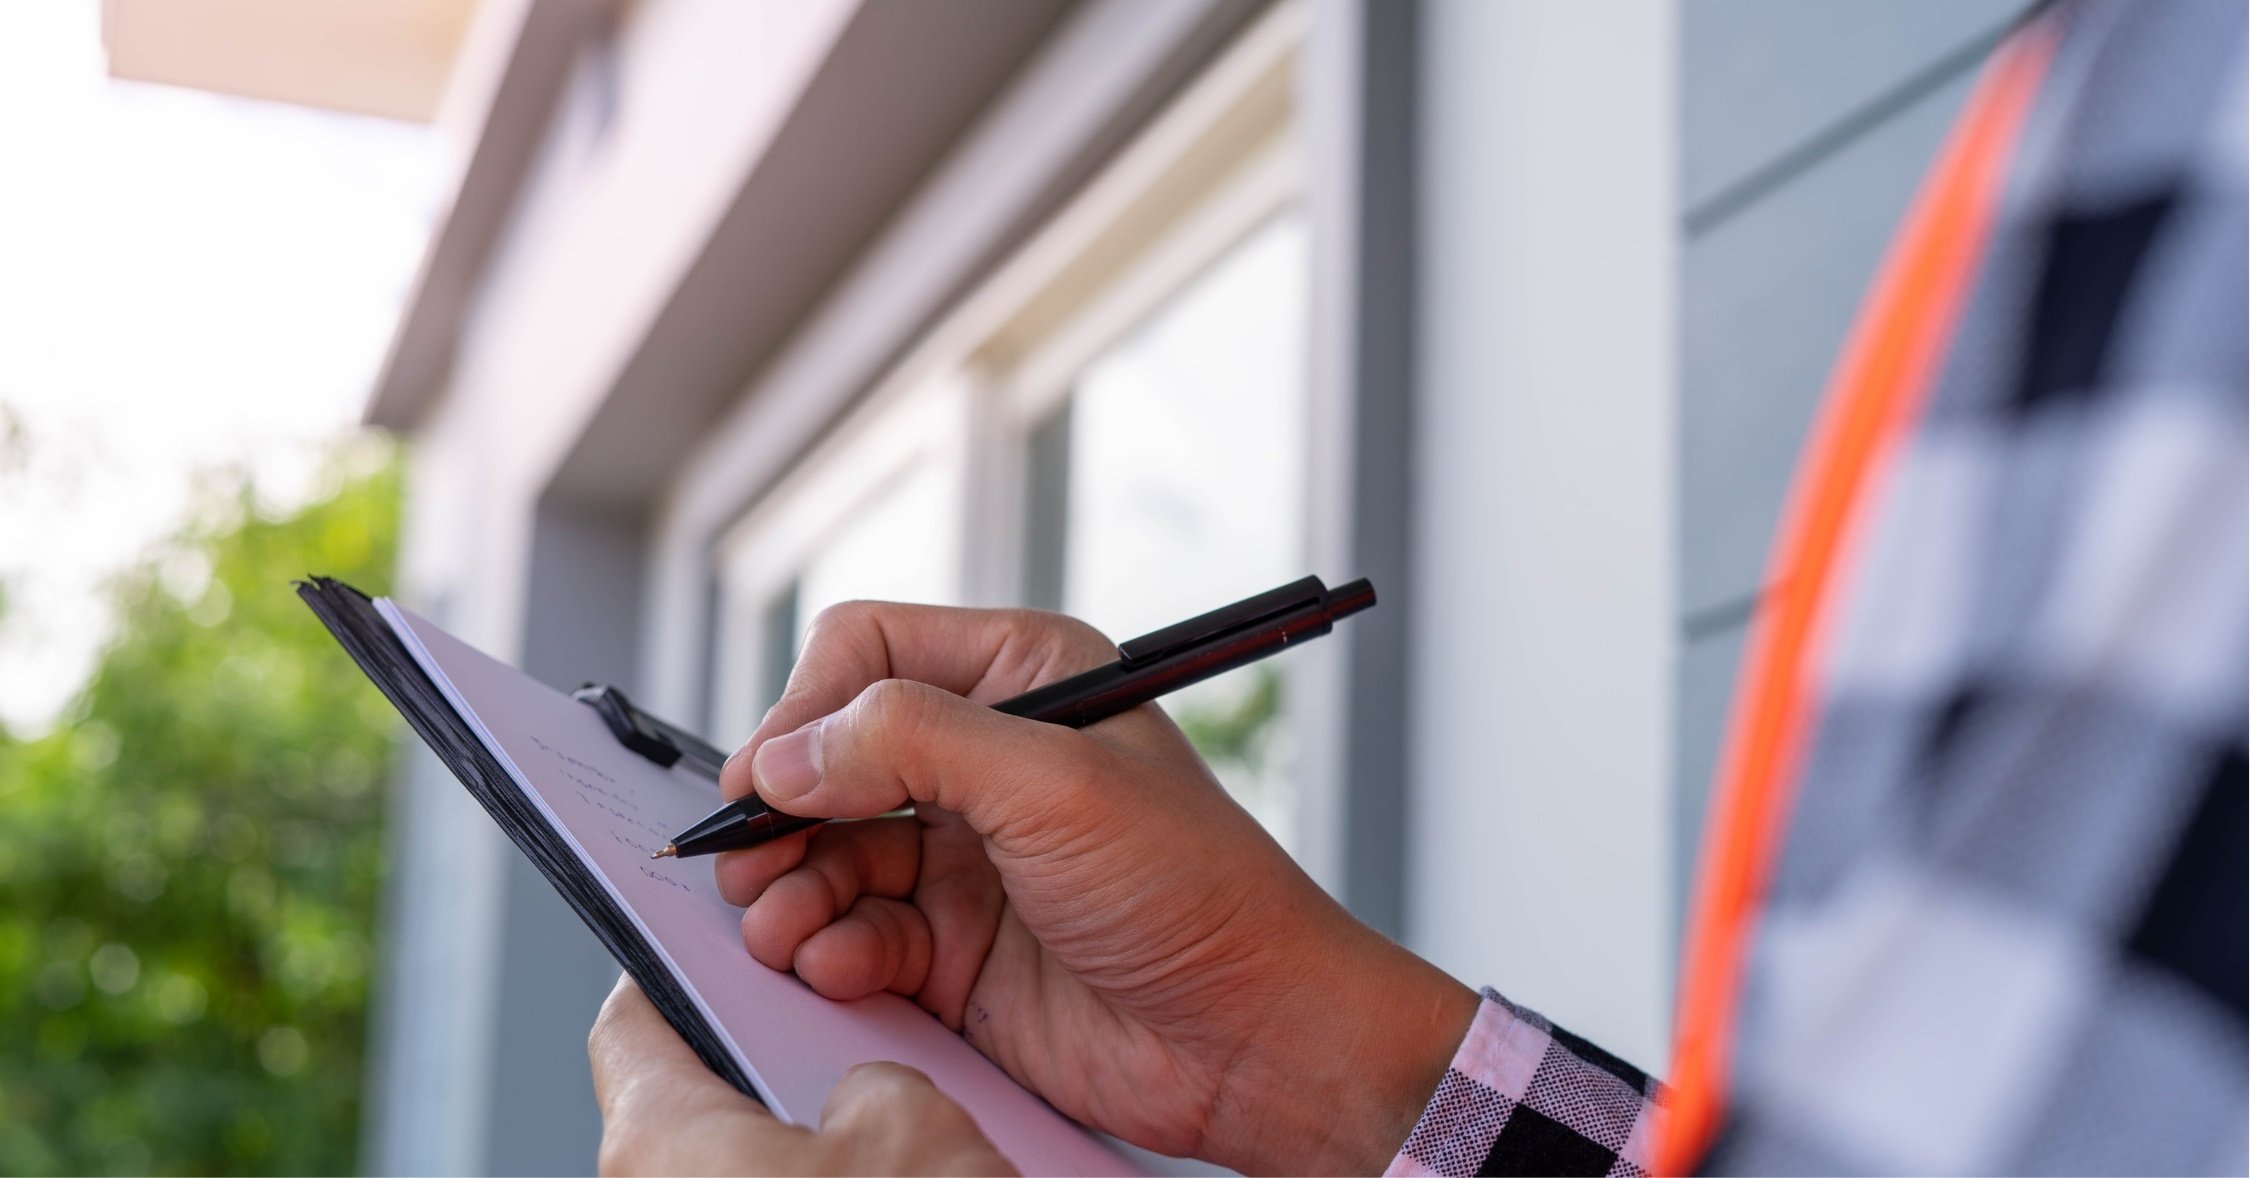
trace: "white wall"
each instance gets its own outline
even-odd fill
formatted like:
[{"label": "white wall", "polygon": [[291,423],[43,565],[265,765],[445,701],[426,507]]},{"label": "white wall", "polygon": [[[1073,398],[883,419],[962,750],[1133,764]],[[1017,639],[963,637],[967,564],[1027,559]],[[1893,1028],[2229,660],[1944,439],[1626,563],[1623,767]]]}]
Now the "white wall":
[{"label": "white wall", "polygon": [[1467,981],[1491,985],[1644,1066],[1665,1066],[1672,962],[1671,780],[1675,587],[1676,12],[1665,0],[1448,2],[1430,5],[1422,31],[1420,371],[1416,453],[1407,943]]}]

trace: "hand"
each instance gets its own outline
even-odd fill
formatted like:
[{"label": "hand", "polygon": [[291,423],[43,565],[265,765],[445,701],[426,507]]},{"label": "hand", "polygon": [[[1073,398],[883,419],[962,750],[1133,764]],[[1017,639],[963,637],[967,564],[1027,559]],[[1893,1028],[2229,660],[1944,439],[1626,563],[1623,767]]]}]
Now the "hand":
[{"label": "hand", "polygon": [[[844,1000],[886,989],[912,997],[1032,1090],[1075,1119],[1161,1153],[1198,1156],[1244,1171],[1379,1171],[1402,1142],[1475,1014],[1476,995],[1347,915],[1226,794],[1166,715],[1149,705],[1080,731],[1005,716],[984,706],[1116,658],[1116,648],[1089,627],[1054,614],[853,603],[821,614],[783,697],[721,775],[728,798],[757,791],[780,810],[854,819],[718,859],[718,886],[744,913],[743,940],[758,962],[793,971],[822,995]],[[911,802],[912,818],[873,818]]]},{"label": "hand", "polygon": [[826,1101],[819,1131],[784,1124],[708,1070],[630,979],[622,976],[597,1018],[588,1046],[604,1131],[598,1160],[601,1174],[808,1174],[975,1175],[1015,1173],[965,1111],[915,1070],[890,1063],[866,1063],[847,1071]]}]

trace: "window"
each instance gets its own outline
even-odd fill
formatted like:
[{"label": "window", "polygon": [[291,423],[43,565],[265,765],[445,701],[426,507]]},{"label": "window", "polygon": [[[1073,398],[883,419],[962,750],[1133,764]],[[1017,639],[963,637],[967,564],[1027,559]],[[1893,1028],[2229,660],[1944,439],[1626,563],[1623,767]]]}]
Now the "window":
[{"label": "window", "polygon": [[[1304,432],[1308,241],[1301,216],[1287,210],[1257,229],[1086,367],[1067,397],[1033,433],[1027,529],[1027,599],[1054,603],[1121,640],[1293,579],[1304,572]],[[1237,797],[1286,842],[1292,828],[1283,699],[1288,659],[1265,662],[1178,693],[1165,703]]]},{"label": "window", "polygon": [[708,728],[722,746],[740,743],[779,696],[807,629],[822,608],[857,597],[947,604],[960,601],[961,472],[960,389],[927,384],[910,390],[847,426],[764,498],[721,544],[718,660]]},{"label": "window", "polygon": [[[806,626],[821,607],[852,598],[1035,605],[1079,614],[1120,640],[1301,576],[1306,570],[1306,356],[1310,272],[1308,230],[1295,204],[1300,174],[1292,101],[1302,14],[1284,4],[1248,32],[1070,204],[938,326],[727,535],[720,549],[720,637],[711,726],[722,741],[743,736],[778,693]],[[1285,657],[1222,677],[1165,701],[1231,790],[1288,846],[1294,841]]]},{"label": "window", "polygon": [[779,698],[811,621],[826,607],[856,598],[937,603],[951,596],[940,574],[947,556],[932,542],[946,532],[941,482],[934,463],[924,461],[899,474],[870,501],[856,508],[804,556],[794,578],[771,594],[762,612],[759,674],[766,703]]}]

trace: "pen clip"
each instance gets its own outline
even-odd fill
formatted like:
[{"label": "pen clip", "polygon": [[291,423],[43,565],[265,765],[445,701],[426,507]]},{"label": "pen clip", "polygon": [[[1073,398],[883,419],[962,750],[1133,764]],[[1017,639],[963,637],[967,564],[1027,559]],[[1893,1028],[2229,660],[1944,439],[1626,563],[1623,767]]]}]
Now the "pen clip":
[{"label": "pen clip", "polygon": [[1253,625],[1283,613],[1326,603],[1327,589],[1318,576],[1308,576],[1284,586],[1186,620],[1120,644],[1119,653],[1124,666],[1131,669],[1168,656],[1224,634]]}]

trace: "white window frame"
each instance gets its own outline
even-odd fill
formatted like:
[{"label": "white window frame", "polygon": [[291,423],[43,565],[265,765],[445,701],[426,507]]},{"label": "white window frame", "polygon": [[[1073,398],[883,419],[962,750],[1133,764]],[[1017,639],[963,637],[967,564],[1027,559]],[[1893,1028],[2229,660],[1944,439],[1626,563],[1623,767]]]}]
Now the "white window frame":
[{"label": "white window frame", "polygon": [[[727,748],[746,740],[766,706],[764,669],[774,660],[763,619],[779,594],[795,585],[807,561],[837,529],[923,463],[931,464],[950,497],[966,508],[969,388],[963,382],[939,377],[891,386],[864,404],[787,473],[719,540],[714,557],[719,596],[713,621],[715,669],[709,710],[713,738]],[[963,599],[962,534],[968,530],[966,511],[956,508],[945,521],[954,534],[939,545],[950,567],[939,569],[937,604],[959,604]]]}]

